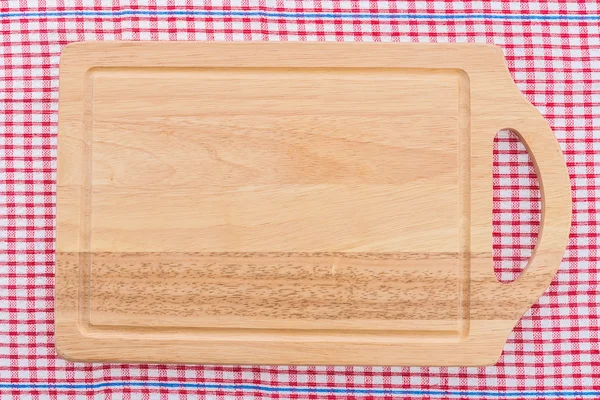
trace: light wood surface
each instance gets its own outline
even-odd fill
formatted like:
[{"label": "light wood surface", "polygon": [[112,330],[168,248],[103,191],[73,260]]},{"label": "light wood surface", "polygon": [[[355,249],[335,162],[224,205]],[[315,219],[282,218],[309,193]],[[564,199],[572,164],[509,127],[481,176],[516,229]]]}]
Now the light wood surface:
[{"label": "light wood surface", "polygon": [[[62,52],[60,73],[57,268],[56,289],[56,344],[59,355],[72,360],[99,361],[272,364],[479,365],[494,364],[512,327],[549,285],[561,261],[570,229],[571,205],[569,178],[561,151],[548,124],[512,83],[500,49],[489,45],[425,44],[262,43],[102,43],[73,43]],[[508,285],[497,282],[492,267],[492,150],[494,134],[505,128],[513,129],[527,146],[540,179],[543,209],[539,240],[527,267],[518,280]]]}]

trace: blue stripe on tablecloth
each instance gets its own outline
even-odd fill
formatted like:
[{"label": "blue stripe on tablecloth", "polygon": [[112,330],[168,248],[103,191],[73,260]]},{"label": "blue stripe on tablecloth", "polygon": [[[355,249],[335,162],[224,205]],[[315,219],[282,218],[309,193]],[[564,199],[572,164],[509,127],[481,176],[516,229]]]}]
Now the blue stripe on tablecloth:
[{"label": "blue stripe on tablecloth", "polygon": [[45,389],[54,390],[94,390],[113,387],[141,387],[148,388],[152,387],[159,388],[188,389],[239,391],[240,390],[278,393],[350,394],[359,395],[431,395],[491,397],[497,398],[532,397],[558,397],[562,398],[575,397],[600,397],[600,391],[511,391],[507,392],[483,390],[422,390],[400,389],[334,388],[289,387],[245,384],[236,385],[209,384],[182,382],[141,382],[112,381],[99,383],[79,384],[46,384],[30,383],[0,384],[0,389],[41,390]]},{"label": "blue stripe on tablecloth", "polygon": [[133,16],[191,16],[247,18],[252,17],[284,19],[397,19],[407,20],[411,19],[434,20],[535,20],[550,21],[554,20],[565,21],[600,21],[600,14],[536,14],[462,13],[453,14],[433,13],[364,13],[342,12],[288,12],[247,10],[249,11],[235,10],[139,10],[123,9],[121,10],[102,10],[90,11],[76,10],[29,12],[8,12],[0,13],[0,18],[35,18],[39,17],[48,18],[77,17],[110,17]]}]

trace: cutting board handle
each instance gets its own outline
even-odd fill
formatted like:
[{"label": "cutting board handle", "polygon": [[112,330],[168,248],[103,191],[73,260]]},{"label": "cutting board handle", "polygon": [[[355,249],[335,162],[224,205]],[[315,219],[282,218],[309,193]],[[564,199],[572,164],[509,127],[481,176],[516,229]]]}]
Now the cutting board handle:
[{"label": "cutting board handle", "polygon": [[[521,100],[515,106],[520,107],[519,112],[514,112],[507,114],[516,116],[531,115],[527,118],[516,118],[503,128],[510,129],[519,137],[527,149],[533,161],[540,185],[542,207],[539,233],[536,246],[528,263],[522,273],[515,281],[508,284],[498,283],[508,295],[514,296],[517,292],[521,303],[519,307],[523,313],[531,306],[550,284],[556,274],[561,262],[570,231],[572,204],[570,179],[562,152],[552,130],[538,110],[520,95]],[[530,108],[530,112],[523,113],[524,106]]]}]

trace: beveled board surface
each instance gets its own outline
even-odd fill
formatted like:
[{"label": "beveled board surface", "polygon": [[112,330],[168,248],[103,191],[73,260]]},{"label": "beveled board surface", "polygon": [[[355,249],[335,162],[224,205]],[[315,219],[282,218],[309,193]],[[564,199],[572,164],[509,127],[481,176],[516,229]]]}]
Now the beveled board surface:
[{"label": "beveled board surface", "polygon": [[[63,51],[60,70],[56,314],[56,343],[59,354],[72,360],[204,363],[289,364],[483,365],[495,362],[512,327],[551,282],[563,255],[570,227],[571,207],[569,178],[559,146],[545,121],[512,83],[500,49],[489,45],[425,44],[89,42],[70,45]],[[492,264],[492,147],[495,133],[509,127],[521,137],[534,161],[542,189],[542,225],[534,255],[518,281],[505,285],[495,279]]]}]

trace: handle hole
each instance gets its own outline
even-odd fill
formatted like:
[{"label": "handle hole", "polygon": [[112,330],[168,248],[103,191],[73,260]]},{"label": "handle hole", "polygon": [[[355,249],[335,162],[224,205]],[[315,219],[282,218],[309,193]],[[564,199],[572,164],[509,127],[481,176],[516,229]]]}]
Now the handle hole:
[{"label": "handle hole", "polygon": [[516,134],[510,130],[501,130],[494,136],[493,160],[493,260],[496,279],[502,283],[510,283],[517,279],[525,267],[536,244],[539,230],[541,213],[541,198],[538,180],[533,163],[525,147]]}]

